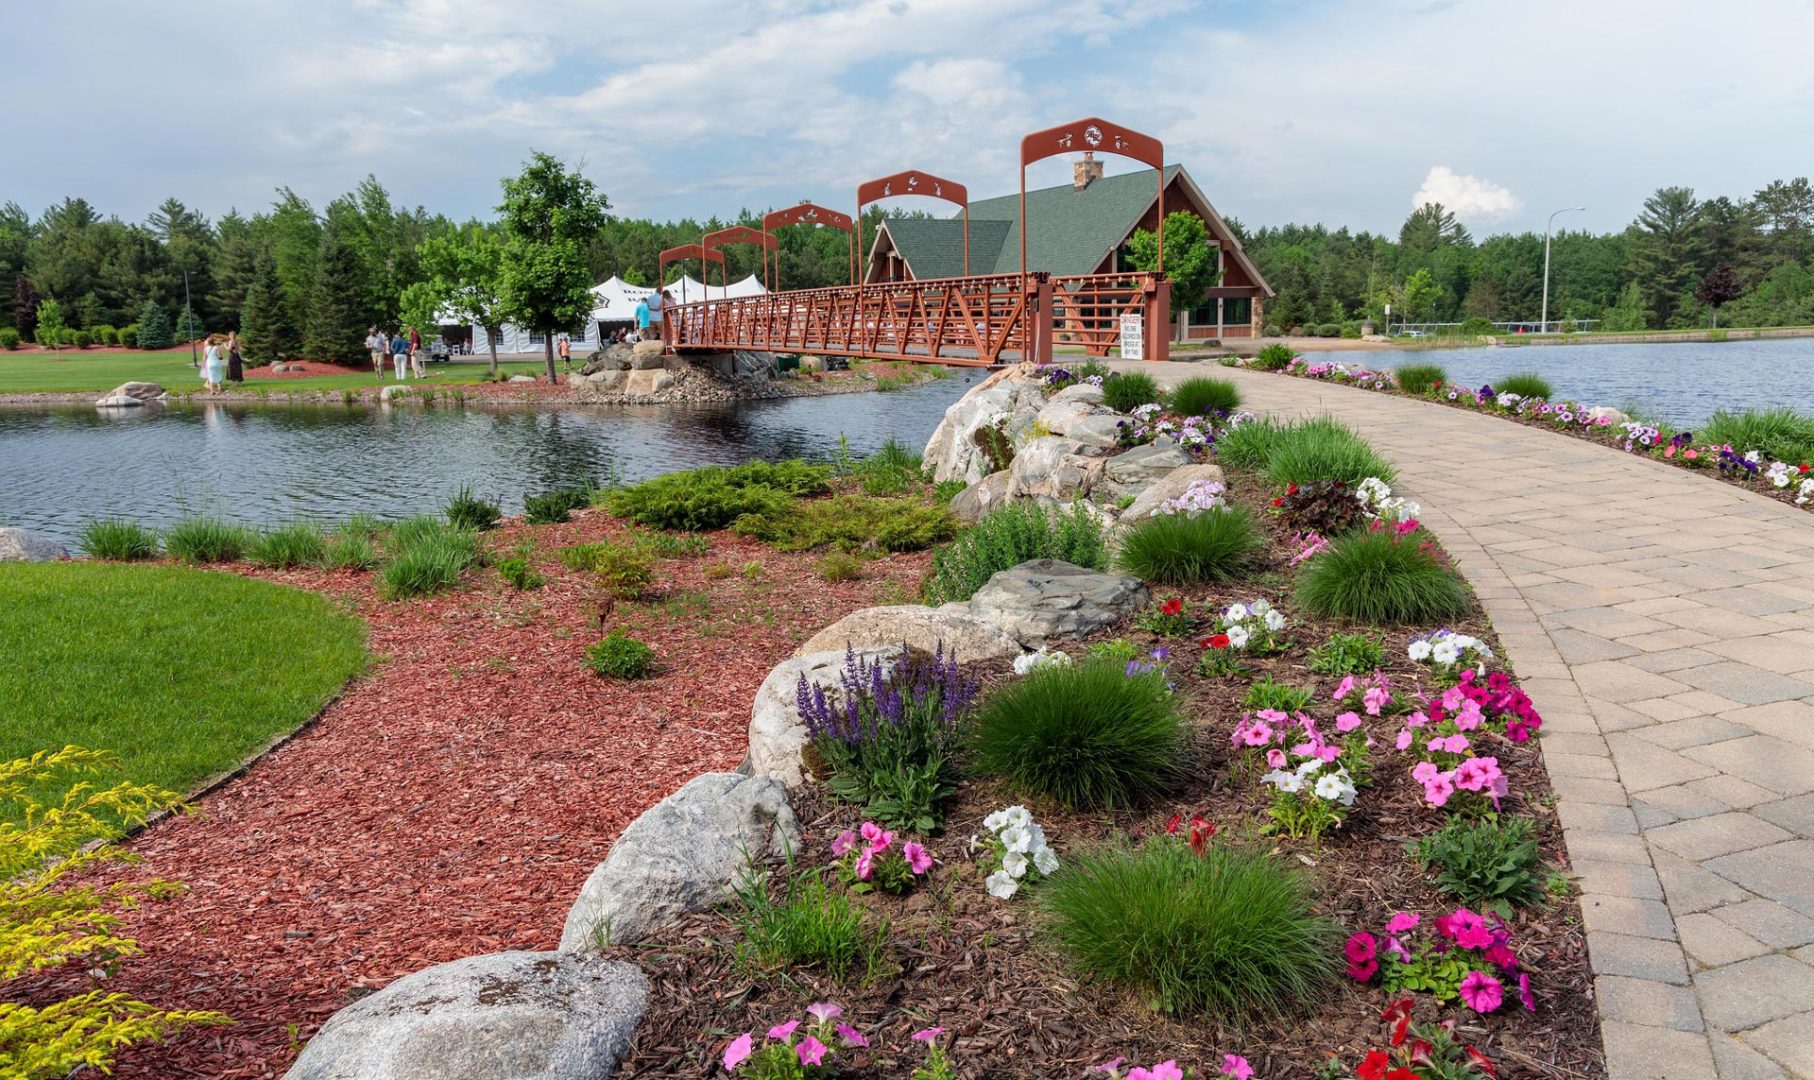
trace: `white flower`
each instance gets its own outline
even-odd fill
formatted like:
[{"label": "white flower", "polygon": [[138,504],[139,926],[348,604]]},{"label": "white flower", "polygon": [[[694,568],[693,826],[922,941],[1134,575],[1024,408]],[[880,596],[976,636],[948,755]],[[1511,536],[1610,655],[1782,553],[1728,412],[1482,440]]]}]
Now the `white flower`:
[{"label": "white flower", "polygon": [[1761,452],[1757,450],[1753,450],[1748,452],[1744,455],[1744,459],[1748,462],[1757,463],[1761,462]]},{"label": "white flower", "polygon": [[1016,852],[1010,851],[1002,858],[1002,868],[1011,878],[1018,879],[1025,875],[1028,865],[1028,859],[1026,855]]},{"label": "white flower", "polygon": [[1043,827],[1035,823],[1029,823],[1027,827],[1031,837],[1030,853],[1035,853],[1041,848],[1045,847],[1047,843]]},{"label": "white flower", "polygon": [[1059,866],[1058,858],[1050,847],[1042,846],[1033,851],[1033,863],[1041,875],[1050,875],[1056,872]]},{"label": "white flower", "polygon": [[992,813],[983,819],[983,828],[992,833],[997,833],[1008,824],[1005,810],[999,810]]},{"label": "white flower", "polygon": [[1249,631],[1242,625],[1232,625],[1226,630],[1231,648],[1236,649],[1243,649],[1249,641]]},{"label": "white flower", "polygon": [[1033,823],[1031,813],[1023,805],[1015,805],[1007,808],[1003,811],[1007,824],[1014,827],[1025,829],[1030,828]]},{"label": "white flower", "polygon": [[1049,652],[1043,647],[1037,651],[1017,657],[1013,662],[1013,670],[1018,675],[1025,675],[1041,667],[1049,666],[1056,667],[1068,666],[1071,662],[1070,656],[1062,652]]},{"label": "white flower", "polygon": [[1018,890],[1020,884],[1003,870],[998,870],[988,876],[985,880],[986,888],[990,895],[1001,900],[1010,899]]},{"label": "white flower", "polygon": [[1248,607],[1248,611],[1252,614],[1258,616],[1263,616],[1268,612],[1272,610],[1272,606],[1264,598],[1253,601]]},{"label": "white flower", "polygon": [[1306,779],[1320,769],[1323,764],[1321,759],[1313,757],[1301,763],[1295,771],[1295,775],[1301,780]]},{"label": "white flower", "polygon": [[1338,801],[1345,805],[1351,805],[1355,795],[1355,787],[1348,781],[1346,772],[1328,773],[1317,780],[1314,789],[1316,795],[1327,801]]},{"label": "white flower", "polygon": [[1765,474],[1776,488],[1786,488],[1790,482],[1789,467],[1785,462],[1777,461],[1770,465]]},{"label": "white flower", "polygon": [[1007,852],[1023,854],[1030,850],[1032,843],[1032,838],[1030,833],[1025,827],[1011,825],[1000,832],[999,838]]},{"label": "white flower", "polygon": [[1450,665],[1455,663],[1459,655],[1459,650],[1453,642],[1445,639],[1434,644],[1431,649],[1431,658],[1438,665]]},{"label": "white flower", "polygon": [[1418,639],[1410,642],[1407,648],[1407,656],[1414,661],[1421,662],[1429,658],[1433,648],[1427,639]]},{"label": "white flower", "polygon": [[1268,630],[1275,631],[1281,630],[1285,625],[1285,619],[1281,613],[1276,610],[1270,610],[1265,614],[1263,622]]},{"label": "white flower", "polygon": [[1301,790],[1303,786],[1303,780],[1294,773],[1290,773],[1279,770],[1274,770],[1262,776],[1262,782],[1273,785],[1282,792],[1289,794],[1295,793]]},{"label": "white flower", "polygon": [[1224,612],[1224,619],[1229,622],[1240,622],[1246,620],[1249,616],[1248,606],[1238,603],[1230,605]]},{"label": "white flower", "polygon": [[1356,497],[1364,503],[1371,502],[1381,502],[1391,496],[1391,488],[1384,482],[1376,477],[1370,477],[1363,479],[1356,487]]}]

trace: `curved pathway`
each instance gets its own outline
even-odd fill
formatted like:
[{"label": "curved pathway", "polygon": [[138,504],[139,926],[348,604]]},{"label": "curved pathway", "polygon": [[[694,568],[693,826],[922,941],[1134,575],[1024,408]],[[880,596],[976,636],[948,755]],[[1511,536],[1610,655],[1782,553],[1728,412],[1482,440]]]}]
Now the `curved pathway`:
[{"label": "curved pathway", "polygon": [[1235,380],[1249,409],[1284,415],[1328,413],[1358,429],[1399,467],[1399,493],[1423,503],[1425,520],[1473,583],[1521,680],[1545,719],[1543,746],[1582,899],[1610,1077],[1742,1080],[1814,1077],[1814,515],[1713,479],[1572,437],[1444,406],[1309,380],[1200,364],[1135,365],[1166,383],[1204,374]]}]

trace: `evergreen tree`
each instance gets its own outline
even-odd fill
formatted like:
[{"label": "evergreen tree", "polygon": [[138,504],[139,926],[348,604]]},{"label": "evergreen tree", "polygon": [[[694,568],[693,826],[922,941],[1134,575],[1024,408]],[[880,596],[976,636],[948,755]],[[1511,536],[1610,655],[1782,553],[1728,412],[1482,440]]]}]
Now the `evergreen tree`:
[{"label": "evergreen tree", "polygon": [[1606,332],[1632,332],[1646,329],[1647,308],[1641,289],[1636,281],[1628,282],[1620,294],[1617,303],[1605,310],[1596,330]]},{"label": "evergreen tree", "polygon": [[172,331],[164,310],[154,301],[147,301],[138,318],[137,346],[141,349],[152,350],[168,348],[173,344]]},{"label": "evergreen tree", "polygon": [[208,332],[204,321],[199,312],[196,312],[191,304],[185,302],[171,327],[171,333],[177,342],[185,343],[205,337]]},{"label": "evergreen tree", "polygon": [[335,216],[331,214],[323,238],[305,340],[306,355],[311,359],[355,368],[370,362],[364,342],[370,322],[362,263],[358,252],[349,241]]},{"label": "evergreen tree", "polygon": [[250,363],[259,364],[291,360],[301,355],[302,336],[293,320],[276,271],[275,257],[267,248],[258,252],[240,316],[240,329],[243,354]]},{"label": "evergreen tree", "polygon": [[1692,294],[1693,284],[1700,278],[1705,247],[1702,226],[1702,208],[1689,187],[1664,187],[1645,200],[1643,211],[1631,228],[1631,277],[1638,282],[1657,326],[1668,326],[1683,296]]}]

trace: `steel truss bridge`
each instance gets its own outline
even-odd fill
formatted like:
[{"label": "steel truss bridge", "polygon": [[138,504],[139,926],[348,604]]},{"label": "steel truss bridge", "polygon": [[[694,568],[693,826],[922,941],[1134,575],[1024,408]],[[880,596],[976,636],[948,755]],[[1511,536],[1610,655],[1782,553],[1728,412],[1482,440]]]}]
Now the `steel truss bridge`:
[{"label": "steel truss bridge", "polygon": [[[661,253],[661,270],[672,262],[699,259],[703,281],[710,263],[724,267],[723,246],[742,243],[760,246],[772,290],[780,271],[774,229],[808,223],[849,233],[851,284],[669,305],[663,318],[668,345],[679,352],[753,350],[975,366],[1051,362],[1057,346],[1080,347],[1091,356],[1104,356],[1119,345],[1123,356],[1163,361],[1168,356],[1170,287],[1163,270],[1164,165],[1162,144],[1156,139],[1092,117],[1027,135],[1020,144],[1021,270],[1017,273],[969,275],[967,190],[961,185],[919,170],[908,170],[858,185],[855,218],[809,202],[764,216],[761,230],[741,225],[705,235],[700,241]],[[1026,166],[1035,162],[1077,150],[1112,153],[1151,165],[1158,175],[1158,259],[1155,271],[1059,276],[1026,269]],[[859,284],[857,223],[864,205],[901,194],[927,196],[964,206],[964,276],[912,281]]]}]

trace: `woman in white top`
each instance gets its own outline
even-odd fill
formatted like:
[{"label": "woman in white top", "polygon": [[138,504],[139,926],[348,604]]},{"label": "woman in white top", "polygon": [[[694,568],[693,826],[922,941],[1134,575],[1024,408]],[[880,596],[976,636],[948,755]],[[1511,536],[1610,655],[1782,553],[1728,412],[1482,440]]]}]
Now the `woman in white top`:
[{"label": "woman in white top", "polygon": [[219,393],[224,382],[224,364],[220,347],[216,339],[210,337],[206,348],[202,372],[203,382],[210,393]]}]

